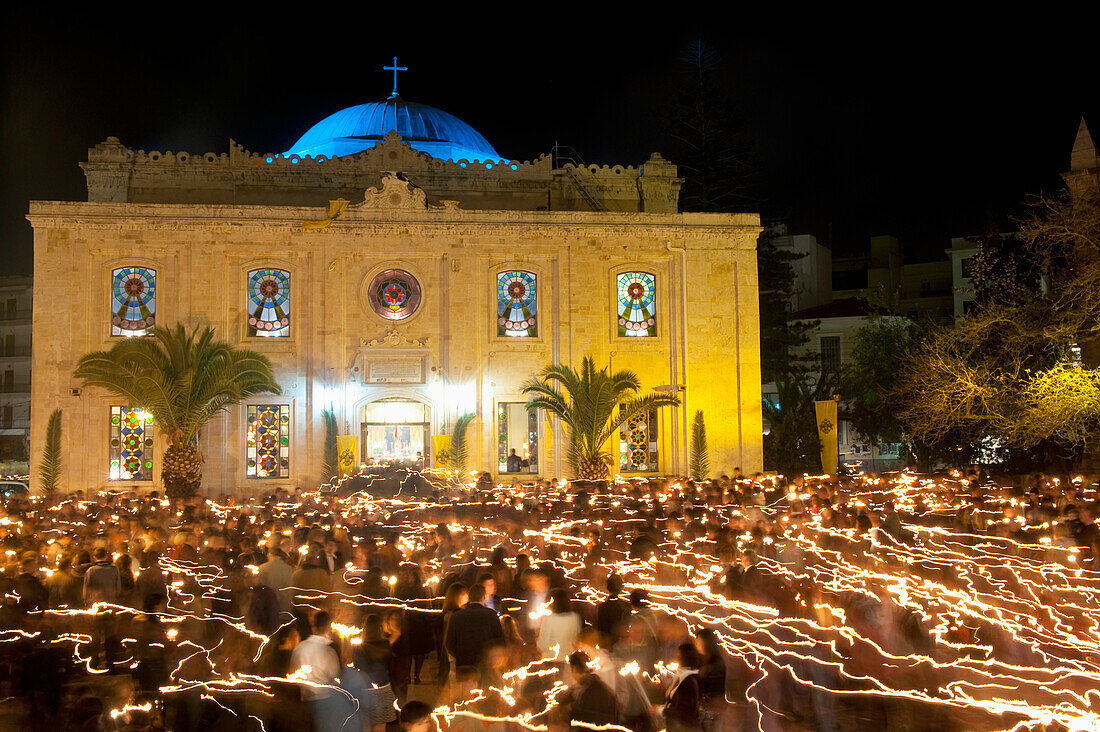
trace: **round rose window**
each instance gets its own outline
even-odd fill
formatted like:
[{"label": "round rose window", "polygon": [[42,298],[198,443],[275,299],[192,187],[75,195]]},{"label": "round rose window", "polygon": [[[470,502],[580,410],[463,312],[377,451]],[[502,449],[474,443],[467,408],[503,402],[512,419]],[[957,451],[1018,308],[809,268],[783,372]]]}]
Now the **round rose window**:
[{"label": "round rose window", "polygon": [[371,307],[375,312],[384,318],[392,320],[403,320],[414,314],[420,303],[421,293],[419,282],[410,274],[402,270],[387,270],[378,274],[372,281],[367,292]]}]

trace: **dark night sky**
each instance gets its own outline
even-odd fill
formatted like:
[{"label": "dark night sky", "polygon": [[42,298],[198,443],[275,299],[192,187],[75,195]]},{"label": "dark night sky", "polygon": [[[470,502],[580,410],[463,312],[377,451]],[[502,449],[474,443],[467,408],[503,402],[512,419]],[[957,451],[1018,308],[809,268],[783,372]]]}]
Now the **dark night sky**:
[{"label": "dark night sky", "polygon": [[1045,35],[1033,18],[1017,27],[959,29],[945,36],[938,21],[925,30],[915,23],[859,33],[798,32],[768,23],[651,22],[644,26],[604,25],[583,30],[570,16],[521,21],[502,15],[478,29],[425,30],[428,19],[391,19],[375,14],[305,25],[261,25],[256,18],[219,16],[215,23],[158,18],[69,21],[65,26],[16,19],[4,40],[0,116],[0,273],[31,272],[31,229],[24,217],[29,199],[84,199],[84,178],[78,166],[89,147],[113,134],[133,148],[225,152],[231,137],[252,151],[283,151],[316,121],[341,108],[388,95],[391,77],[379,68],[396,53],[411,70],[401,79],[402,96],[447,110],[473,125],[505,156],[530,160],[558,141],[576,147],[587,162],[639,164],[654,150],[668,149],[653,120],[677,82],[677,57],[692,39],[704,37],[723,55],[723,79],[749,116],[767,196],[766,214],[786,218],[793,233],[813,232],[839,252],[861,251],[870,235],[894,233],[911,259],[941,256],[951,236],[980,232],[989,219],[1016,213],[1024,196],[1057,187],[1082,114],[1099,130],[1096,53],[1067,26]]}]

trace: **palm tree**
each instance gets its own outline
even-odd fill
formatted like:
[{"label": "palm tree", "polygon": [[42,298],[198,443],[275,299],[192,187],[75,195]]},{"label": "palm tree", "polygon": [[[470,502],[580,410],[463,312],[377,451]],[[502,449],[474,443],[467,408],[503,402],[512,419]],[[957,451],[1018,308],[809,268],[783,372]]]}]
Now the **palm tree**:
[{"label": "palm tree", "polygon": [[216,414],[254,395],[265,393],[280,394],[280,388],[274,379],[271,364],[265,356],[252,351],[235,348],[222,341],[215,341],[213,328],[207,327],[200,332],[198,326],[189,334],[181,324],[173,329],[157,328],[153,337],[129,338],[119,341],[110,350],[88,353],[81,358],[73,375],[87,386],[100,387],[125,400],[128,406],[139,407],[149,412],[168,442],[161,474],[166,493],[171,497],[191,495],[200,487],[202,455],[196,446],[199,429]]},{"label": "palm tree", "polygon": [[527,409],[542,409],[558,417],[569,428],[570,436],[568,459],[573,470],[581,479],[596,480],[607,478],[614,457],[603,448],[621,426],[633,418],[661,407],[679,405],[680,399],[672,394],[653,393],[639,397],[635,396],[640,389],[640,379],[633,371],[624,370],[609,374],[607,367],[597,370],[591,357],[585,355],[579,372],[568,365],[557,364],[545,367],[522,387],[523,393],[533,395],[527,403]]}]

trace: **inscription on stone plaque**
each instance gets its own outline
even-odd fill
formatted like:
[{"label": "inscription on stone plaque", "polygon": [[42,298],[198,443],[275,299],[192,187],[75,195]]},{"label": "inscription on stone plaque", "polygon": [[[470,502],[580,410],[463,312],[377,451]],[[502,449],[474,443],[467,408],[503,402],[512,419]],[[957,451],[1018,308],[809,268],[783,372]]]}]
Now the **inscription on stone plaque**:
[{"label": "inscription on stone plaque", "polygon": [[392,359],[371,360],[369,363],[368,380],[375,383],[418,383],[423,382],[423,361],[419,358],[390,358]]}]

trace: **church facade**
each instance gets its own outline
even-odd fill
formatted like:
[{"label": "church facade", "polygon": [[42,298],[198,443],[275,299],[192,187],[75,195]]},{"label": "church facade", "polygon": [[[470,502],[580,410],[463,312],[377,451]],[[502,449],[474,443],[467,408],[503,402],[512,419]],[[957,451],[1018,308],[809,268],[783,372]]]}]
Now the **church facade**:
[{"label": "church facade", "polygon": [[609,446],[619,475],[686,473],[694,411],[703,410],[716,472],[760,469],[759,325],[755,241],[760,228],[756,214],[679,213],[676,167],[656,154],[639,167],[558,166],[549,156],[523,163],[502,158],[476,131],[443,111],[395,98],[350,108],[321,121],[284,154],[252,154],[232,141],[227,154],[132,151],[113,137],[91,149],[86,163],[87,202],[31,201],[29,217],[35,232],[31,462],[42,452],[49,413],[63,409],[64,489],[158,487],[162,440],[148,414],[99,390],[81,388],[71,375],[81,355],[177,323],[213,326],[219,337],[268,356],[283,394],[255,398],[216,417],[200,433],[205,489],[213,494],[320,484],[325,410],[334,411],[340,434],[354,437],[357,462],[419,459],[432,466],[440,441],[461,414],[472,413],[470,466],[505,479],[568,476],[563,426],[524,407],[523,382],[550,362],[577,365],[588,354],[600,365],[638,372],[644,389],[675,390],[685,403],[631,423]]}]

